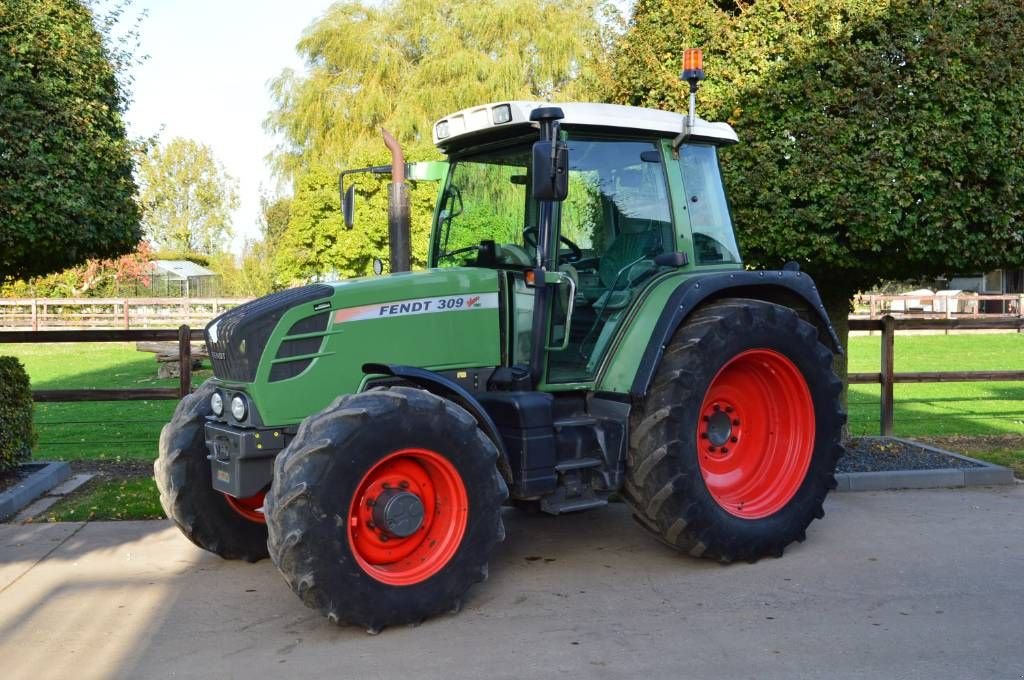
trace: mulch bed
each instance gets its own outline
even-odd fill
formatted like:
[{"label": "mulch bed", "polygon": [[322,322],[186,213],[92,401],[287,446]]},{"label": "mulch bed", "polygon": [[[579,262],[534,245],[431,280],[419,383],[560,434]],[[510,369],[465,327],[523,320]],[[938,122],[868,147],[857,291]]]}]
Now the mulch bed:
[{"label": "mulch bed", "polygon": [[980,466],[974,463],[926,449],[909,443],[887,438],[855,438],[846,443],[846,452],[840,459],[837,466],[837,472],[860,472],[960,468],[971,468]]}]

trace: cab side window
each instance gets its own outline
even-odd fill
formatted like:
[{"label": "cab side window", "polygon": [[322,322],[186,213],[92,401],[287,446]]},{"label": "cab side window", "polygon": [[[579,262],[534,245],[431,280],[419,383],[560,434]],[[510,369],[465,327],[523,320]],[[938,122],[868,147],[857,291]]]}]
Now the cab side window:
[{"label": "cab side window", "polygon": [[732,224],[723,186],[715,147],[710,145],[686,144],[680,150],[680,167],[684,186],[686,210],[690,221],[696,265],[737,264],[741,262],[733,231]]}]

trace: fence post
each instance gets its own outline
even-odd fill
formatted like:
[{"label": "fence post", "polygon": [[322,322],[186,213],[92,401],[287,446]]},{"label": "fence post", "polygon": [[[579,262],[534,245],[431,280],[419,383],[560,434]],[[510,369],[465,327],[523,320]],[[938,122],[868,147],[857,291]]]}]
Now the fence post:
[{"label": "fence post", "polygon": [[38,304],[37,300],[33,297],[31,304],[31,325],[33,331],[39,331],[38,308]]},{"label": "fence post", "polygon": [[881,436],[893,436],[894,408],[894,392],[893,387],[895,320],[891,315],[887,315],[882,318],[881,355],[880,369],[881,373],[880,420]]},{"label": "fence post", "polygon": [[123,323],[125,331],[130,329],[129,300],[124,298],[123,303]]},{"label": "fence post", "polygon": [[180,378],[179,397],[183,398],[189,394],[191,390],[191,371],[192,367],[191,352],[190,329],[189,325],[180,325],[178,331],[180,374]]}]

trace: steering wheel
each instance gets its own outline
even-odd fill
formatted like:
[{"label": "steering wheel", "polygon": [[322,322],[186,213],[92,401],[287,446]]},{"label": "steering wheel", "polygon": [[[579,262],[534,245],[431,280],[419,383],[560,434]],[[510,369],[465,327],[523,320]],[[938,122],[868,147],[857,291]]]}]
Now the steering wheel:
[{"label": "steering wheel", "polygon": [[[563,235],[559,235],[559,242],[568,247],[571,252],[567,256],[559,253],[558,260],[559,264],[576,262],[583,258],[583,254],[582,249],[572,241]],[[524,228],[523,235],[524,244],[536,250],[537,238],[539,231],[537,227],[533,226]]]}]

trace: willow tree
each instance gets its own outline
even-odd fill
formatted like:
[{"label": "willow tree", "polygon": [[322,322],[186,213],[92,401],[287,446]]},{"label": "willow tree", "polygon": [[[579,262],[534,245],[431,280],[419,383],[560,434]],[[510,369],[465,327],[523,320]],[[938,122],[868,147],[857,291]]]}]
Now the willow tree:
[{"label": "willow tree", "polygon": [[794,259],[816,278],[833,320],[844,334],[851,295],[884,279],[905,279],[1024,265],[1024,78],[1024,6],[1000,0],[888,0],[804,0],[712,1],[640,0],[617,55],[614,98],[620,102],[683,110],[687,93],[677,76],[684,47],[703,46],[708,79],[700,95],[702,115],[732,123],[742,143],[723,153],[723,169],[747,263],[774,268]]},{"label": "willow tree", "polygon": [[[277,106],[267,119],[267,127],[284,140],[272,157],[278,172],[297,187],[289,242],[299,251],[318,252],[317,261],[334,263],[338,271],[365,273],[370,253],[384,254],[387,246],[380,239],[386,214],[361,216],[355,233],[346,236],[324,235],[319,232],[338,229],[334,221],[316,216],[337,207],[325,192],[308,190],[322,184],[322,179],[302,180],[309,173],[319,178],[365,162],[384,163],[388,161],[380,136],[381,126],[395,134],[412,160],[439,158],[431,143],[431,123],[449,112],[477,104],[506,99],[591,99],[605,91],[615,9],[603,0],[454,0],[441,4],[428,0],[393,0],[379,4],[352,2],[336,4],[307,30],[296,48],[308,65],[303,73],[286,71],[271,84]],[[307,276],[321,272],[306,271],[300,263],[285,263],[290,275]],[[319,207],[302,205],[304,195],[315,196]],[[413,256],[422,262],[425,238]],[[348,259],[347,249],[357,255]]]}]

